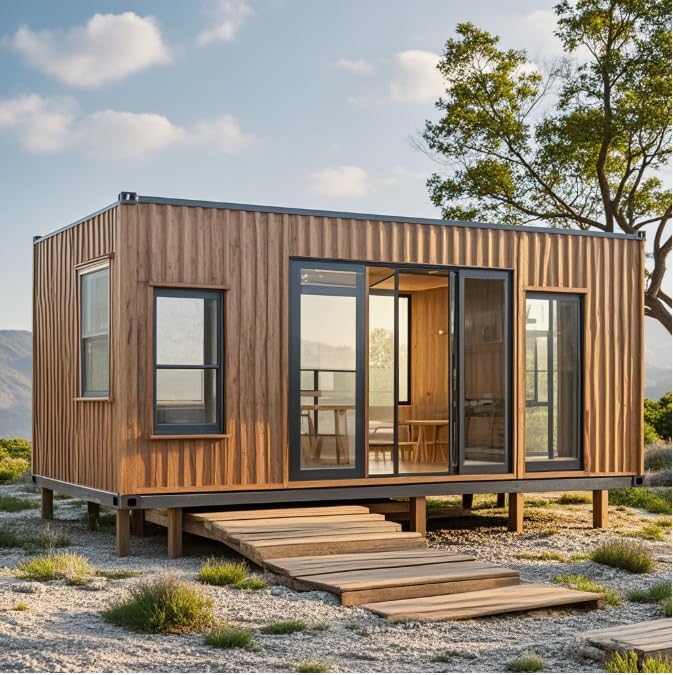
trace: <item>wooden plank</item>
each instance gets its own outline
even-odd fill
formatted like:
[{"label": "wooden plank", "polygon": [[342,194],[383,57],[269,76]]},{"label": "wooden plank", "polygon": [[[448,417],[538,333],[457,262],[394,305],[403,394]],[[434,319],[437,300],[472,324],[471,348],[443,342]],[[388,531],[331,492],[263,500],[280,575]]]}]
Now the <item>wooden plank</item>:
[{"label": "wooden plank", "polygon": [[351,505],[339,505],[337,506],[309,507],[266,509],[258,509],[235,511],[197,512],[189,512],[188,518],[196,520],[235,520],[269,518],[303,517],[324,515],[369,514],[368,510],[365,506]]},{"label": "wooden plank", "polygon": [[600,595],[551,586],[541,585],[518,585],[458,594],[366,604],[364,608],[389,619],[432,620],[453,620],[538,609],[580,604],[597,606],[600,601]]},{"label": "wooden plank", "polygon": [[53,519],[53,490],[42,487],[41,490],[41,518],[49,520]]},{"label": "wooden plank", "polygon": [[352,514],[334,515],[298,516],[279,518],[261,518],[257,519],[247,518],[240,519],[234,518],[229,519],[213,518],[192,518],[192,514],[187,513],[183,513],[184,520],[206,520],[210,522],[216,523],[224,528],[239,527],[269,526],[275,529],[280,527],[301,524],[309,525],[314,524],[328,525],[332,523],[381,522],[385,522],[385,516],[378,514],[362,514],[356,513]]},{"label": "wooden plank", "polygon": [[498,588],[504,586],[518,585],[520,581],[518,577],[487,577],[483,578],[415,585],[405,585],[380,588],[373,588],[351,591],[342,591],[340,595],[341,605],[346,606],[358,605],[383,601],[427,597],[434,595],[455,594],[481,590]]},{"label": "wooden plank", "polygon": [[140,537],[144,537],[145,533],[145,511],[142,509],[133,509],[131,512],[131,532],[132,536]]},{"label": "wooden plank", "polygon": [[523,532],[524,514],[524,493],[510,493],[508,501],[509,511],[508,530],[519,533]]},{"label": "wooden plank", "polygon": [[182,537],[183,533],[182,512],[182,508],[169,508],[167,512],[167,533],[168,541],[167,550],[169,559],[177,558],[182,556]]},{"label": "wooden plank", "polygon": [[411,497],[409,502],[410,508],[409,516],[410,522],[410,530],[419,533],[425,537],[427,530],[427,519],[426,515],[427,511],[426,499],[423,495],[422,497]]},{"label": "wooden plank", "polygon": [[116,539],[116,549],[117,555],[121,557],[129,555],[130,514],[129,509],[117,509],[115,513],[116,517],[116,527],[115,531]]},{"label": "wooden plank", "polygon": [[300,538],[308,541],[316,538],[365,533],[391,533],[400,532],[400,526],[396,523],[388,523],[374,526],[360,526],[336,528],[289,528],[284,530],[272,531],[265,529],[258,532],[244,532],[220,528],[231,538],[243,542],[265,541],[274,539],[293,540]]},{"label": "wooden plank", "polygon": [[600,637],[606,635],[611,635],[623,633],[633,633],[648,632],[652,630],[671,630],[672,626],[672,621],[670,617],[633,624],[621,625],[589,631],[584,634],[586,638]]},{"label": "wooden plank", "polygon": [[416,565],[424,565],[434,562],[456,562],[474,560],[474,556],[467,554],[455,554],[438,551],[421,550],[415,551],[399,551],[392,557],[389,552],[381,553],[363,553],[323,556],[316,556],[280,559],[270,559],[265,561],[265,566],[272,571],[282,574],[297,576],[321,574],[326,574],[334,572],[373,569],[386,570],[395,567],[406,567]]},{"label": "wooden plank", "polygon": [[87,529],[93,531],[98,529],[98,522],[100,510],[100,504],[93,502],[87,502]]},{"label": "wooden plank", "polygon": [[608,490],[595,490],[592,492],[593,510],[593,528],[607,528],[608,524]]}]

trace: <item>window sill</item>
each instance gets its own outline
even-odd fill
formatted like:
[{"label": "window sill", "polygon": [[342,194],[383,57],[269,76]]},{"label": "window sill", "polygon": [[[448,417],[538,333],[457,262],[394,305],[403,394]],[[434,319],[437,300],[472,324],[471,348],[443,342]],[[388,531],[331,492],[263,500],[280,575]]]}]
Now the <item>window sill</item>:
[{"label": "window sill", "polygon": [[99,402],[106,402],[111,403],[115,400],[111,397],[91,397],[74,397],[73,400],[75,402],[84,402],[88,401]]},{"label": "window sill", "polygon": [[226,439],[230,438],[230,434],[151,434],[147,437],[151,440],[188,440],[193,439],[216,440]]}]

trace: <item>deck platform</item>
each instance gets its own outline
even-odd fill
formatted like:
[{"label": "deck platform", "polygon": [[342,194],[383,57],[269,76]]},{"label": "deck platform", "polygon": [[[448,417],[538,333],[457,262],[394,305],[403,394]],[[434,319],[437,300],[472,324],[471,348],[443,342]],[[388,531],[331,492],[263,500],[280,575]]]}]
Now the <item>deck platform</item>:
[{"label": "deck platform", "polygon": [[[601,596],[553,586],[521,585],[518,571],[476,560],[473,555],[428,549],[425,538],[418,532],[403,532],[399,523],[387,521],[384,514],[370,512],[369,507],[356,505],[339,505],[289,508],[215,511],[210,512],[182,511],[182,531],[219,541],[276,575],[281,583],[297,590],[324,590],[338,595],[343,605],[362,605],[373,612],[390,619],[438,620],[467,618],[550,607],[573,605],[597,606]],[[147,521],[165,526],[169,523],[167,511],[150,509],[144,514]]]},{"label": "deck platform", "polygon": [[614,652],[624,652],[635,651],[640,661],[653,657],[672,659],[672,622],[671,617],[655,620],[633,624],[616,626],[589,632],[585,634],[585,644],[580,650],[581,654],[588,657],[603,660],[608,657]]}]

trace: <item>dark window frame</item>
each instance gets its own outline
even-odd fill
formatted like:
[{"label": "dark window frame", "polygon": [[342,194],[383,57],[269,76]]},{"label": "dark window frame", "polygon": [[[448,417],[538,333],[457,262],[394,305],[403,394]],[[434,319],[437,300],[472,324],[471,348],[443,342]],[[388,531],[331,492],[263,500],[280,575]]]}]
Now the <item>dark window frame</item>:
[{"label": "dark window frame", "polygon": [[[78,283],[79,315],[79,364],[80,374],[79,389],[81,398],[102,399],[110,399],[110,355],[111,351],[110,336],[111,302],[110,273],[110,263],[107,259],[103,261],[96,261],[77,269]],[[107,310],[108,318],[106,331],[85,334],[84,327],[84,315],[83,286],[85,278],[90,275],[97,274],[103,271],[107,272]],[[85,346],[87,341],[97,339],[103,337],[107,338],[108,365],[107,382],[107,389],[97,390],[90,390],[86,388],[87,374],[85,354]]]},{"label": "dark window frame", "polygon": [[[224,320],[224,295],[222,291],[198,288],[178,288],[158,286],[153,288],[152,301],[152,389],[152,435],[188,436],[197,435],[222,435],[224,428],[224,399],[223,366],[225,337]],[[217,330],[216,343],[217,358],[213,364],[157,364],[157,299],[161,297],[184,298],[193,298],[216,301],[216,326]],[[195,370],[199,371],[216,370],[216,423],[200,424],[175,424],[157,423],[157,374],[158,370]]]},{"label": "dark window frame", "polygon": [[[584,332],[584,294],[572,292],[563,293],[537,291],[526,291],[524,299],[524,317],[525,315],[525,305],[529,299],[550,301],[557,300],[567,301],[571,299],[578,304],[578,325],[577,342],[578,346],[577,369],[577,419],[576,458],[565,460],[546,459],[538,460],[528,460],[526,454],[526,421],[524,416],[523,431],[523,449],[526,473],[541,473],[553,471],[584,470],[584,371],[585,355]],[[548,354],[547,375],[548,401],[544,403],[553,414],[553,399],[551,392],[553,385],[553,371],[550,355],[553,349],[552,330],[552,314],[550,311],[548,337]],[[526,416],[528,408],[540,405],[537,401],[526,400]],[[552,426],[553,420],[550,415],[548,438],[553,434]],[[527,331],[524,325],[524,344],[526,344]]]}]

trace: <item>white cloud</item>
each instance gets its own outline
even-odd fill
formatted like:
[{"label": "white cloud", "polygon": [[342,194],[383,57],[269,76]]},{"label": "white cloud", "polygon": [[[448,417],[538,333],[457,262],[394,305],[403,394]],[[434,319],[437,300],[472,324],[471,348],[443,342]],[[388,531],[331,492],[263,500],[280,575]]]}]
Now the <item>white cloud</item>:
[{"label": "white cloud", "polygon": [[370,191],[368,172],[361,167],[350,165],[344,165],[334,168],[327,168],[309,175],[308,180],[309,190],[315,194],[330,197],[363,197]]},{"label": "white cloud", "polygon": [[432,103],[445,91],[445,84],[442,76],[436,67],[440,57],[433,52],[418,50],[407,50],[396,55],[396,71],[395,78],[390,86],[390,93],[393,100],[400,103]]},{"label": "white cloud", "polygon": [[252,136],[243,132],[237,119],[230,115],[200,122],[190,129],[178,126],[161,114],[105,110],[78,116],[76,102],[70,98],[44,98],[34,93],[10,99],[0,99],[0,128],[13,130],[22,146],[31,153],[59,152],[69,149],[79,149],[87,154],[111,159],[134,160],[142,159],[160,151],[173,148],[196,147],[231,155],[237,153],[252,141]]},{"label": "white cloud", "polygon": [[511,38],[510,42],[516,45],[516,39],[522,35],[526,35],[526,46],[527,52],[537,58],[550,58],[560,56],[563,52],[563,46],[561,40],[553,34],[557,27],[557,16],[553,9],[538,9],[520,17],[514,17],[501,28],[506,36]]},{"label": "white cloud", "polygon": [[243,0],[220,0],[215,9],[211,12],[212,16],[213,27],[203,31],[197,36],[197,43],[203,46],[218,41],[228,41],[234,38],[236,34],[248,16],[250,16],[253,12],[252,8]]},{"label": "white cloud", "polygon": [[144,68],[169,61],[170,54],[163,42],[160,30],[152,16],[141,17],[132,12],[125,12],[121,14],[95,14],[85,26],[78,26],[65,31],[55,31],[47,30],[35,32],[25,27],[20,28],[7,42],[12,48],[24,56],[31,65],[71,86],[87,88],[94,88],[123,78]]},{"label": "white cloud", "polygon": [[332,64],[337,69],[346,71],[356,75],[360,75],[367,76],[375,74],[375,67],[370,63],[362,59],[355,60],[339,59]]}]

